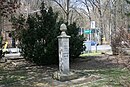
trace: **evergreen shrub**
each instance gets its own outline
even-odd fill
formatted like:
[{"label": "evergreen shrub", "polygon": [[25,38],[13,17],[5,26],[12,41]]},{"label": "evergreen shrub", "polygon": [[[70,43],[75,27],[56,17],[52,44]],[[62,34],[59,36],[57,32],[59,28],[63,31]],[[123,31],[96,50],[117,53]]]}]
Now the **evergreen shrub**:
[{"label": "evergreen shrub", "polygon": [[[29,16],[25,25],[27,25],[25,29],[25,26],[22,27],[24,28],[20,30],[21,34],[19,35],[20,45],[20,46],[22,50],[22,54],[26,60],[28,60],[37,64],[42,65],[54,64],[58,63],[59,58],[58,55],[58,40],[57,36],[59,36],[61,32],[60,31],[60,25],[64,22],[62,21],[58,21],[58,14],[53,12],[53,10],[51,6],[49,9],[45,8],[44,3],[42,3],[41,8],[41,12],[34,15],[31,15]],[[83,36],[78,35],[79,28],[77,28],[76,23],[74,23],[67,26],[68,28],[67,34],[71,36],[70,41],[70,60],[71,60],[78,57],[83,50]],[[13,21],[14,26],[16,26],[16,19],[18,24],[19,23],[18,27],[22,23],[17,21],[20,20],[20,18],[18,19],[15,18],[15,22]]]}]

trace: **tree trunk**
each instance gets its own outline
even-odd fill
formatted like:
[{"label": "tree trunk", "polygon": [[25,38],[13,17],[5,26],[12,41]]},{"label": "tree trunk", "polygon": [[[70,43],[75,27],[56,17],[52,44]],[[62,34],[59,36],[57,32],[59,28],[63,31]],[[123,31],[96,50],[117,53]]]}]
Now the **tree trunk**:
[{"label": "tree trunk", "polygon": [[100,38],[100,43],[102,46],[103,42],[103,34],[104,36],[103,30],[103,26],[102,15],[100,13],[100,29],[101,33]]},{"label": "tree trunk", "polygon": [[2,48],[1,50],[2,46],[2,38],[1,34],[2,28],[2,17],[0,13],[0,60],[1,62],[2,54]]},{"label": "tree trunk", "polygon": [[68,25],[69,23],[69,6],[70,0],[67,0],[67,4],[66,17],[66,21]]},{"label": "tree trunk", "polygon": [[103,34],[104,36],[103,31],[103,16],[102,12],[101,1],[99,0],[99,6],[98,10],[99,14],[99,19],[100,25],[99,23],[100,27],[100,33],[101,31],[100,38],[100,43],[102,46],[103,42]]},{"label": "tree trunk", "polygon": [[1,33],[2,29],[2,16],[0,15],[0,49],[2,46],[2,38],[1,37],[2,37]]}]

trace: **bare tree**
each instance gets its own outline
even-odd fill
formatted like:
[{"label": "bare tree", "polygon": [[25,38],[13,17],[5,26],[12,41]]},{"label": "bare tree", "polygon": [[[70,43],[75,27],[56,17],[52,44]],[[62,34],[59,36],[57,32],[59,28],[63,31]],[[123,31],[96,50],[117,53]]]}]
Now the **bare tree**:
[{"label": "bare tree", "polygon": [[103,0],[105,1],[99,0],[88,0],[92,6],[94,10],[95,9],[99,10],[95,13],[99,13],[96,15],[100,15],[98,16],[99,20],[99,25],[101,34],[100,35],[100,44],[103,44],[103,38],[105,34],[105,30],[103,26],[104,26],[104,21],[103,20],[106,13],[107,8],[108,6],[109,0]]},{"label": "bare tree", "polygon": [[112,29],[112,44],[113,54],[118,54],[119,49],[117,48],[122,47],[124,47],[122,43],[120,42],[124,41],[127,42],[128,38],[127,28],[127,24],[126,21],[127,23],[127,18],[125,14],[126,7],[126,3],[125,0],[114,0],[112,3],[112,15],[111,13],[112,17],[112,23],[113,21]]},{"label": "bare tree", "polygon": [[[9,17],[10,15],[11,14],[15,12],[15,8],[16,10],[19,6],[19,4],[17,0],[0,0],[0,48],[2,48],[2,38],[3,36],[1,32],[2,32],[3,26],[3,22],[5,21],[3,21],[5,17]],[[2,54],[2,50],[0,50],[0,60],[1,62]]]},{"label": "bare tree", "polygon": [[[62,15],[65,16],[63,18],[65,19],[68,24],[74,22],[72,21],[77,20],[79,21],[81,17],[83,20],[83,17],[81,13],[80,14],[80,9],[76,7],[78,6],[76,6],[78,1],[76,0],[71,1],[73,0],[51,0],[54,2],[62,9],[59,11],[62,11]],[[75,18],[76,18],[77,19],[75,19]]]}]

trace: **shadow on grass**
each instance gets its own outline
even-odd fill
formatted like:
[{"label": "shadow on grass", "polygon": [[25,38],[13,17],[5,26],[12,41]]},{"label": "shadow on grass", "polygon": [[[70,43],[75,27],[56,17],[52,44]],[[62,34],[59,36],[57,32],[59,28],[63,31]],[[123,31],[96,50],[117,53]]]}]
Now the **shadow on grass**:
[{"label": "shadow on grass", "polygon": [[95,75],[101,77],[101,78],[96,81],[91,82],[88,84],[86,85],[89,87],[104,87],[108,86],[113,87],[130,87],[130,71],[123,66],[123,61],[122,63],[118,63],[120,62],[116,60],[118,59],[114,57],[116,56],[109,56],[109,57],[105,55],[101,56],[87,56],[83,58],[77,59],[80,61],[76,61],[71,65],[71,69],[77,70],[78,71],[82,71],[78,73],[80,73],[85,76],[90,75]]},{"label": "shadow on grass", "polygon": [[[86,84],[90,87],[101,87],[105,85],[115,87],[119,87],[123,85],[124,87],[124,83],[125,83],[129,84],[130,78],[130,74],[128,70],[119,68],[119,65],[114,58],[110,58],[109,61],[106,56],[88,56],[86,57],[77,59],[72,63],[70,64],[70,68],[75,72],[81,77],[86,77],[86,78],[91,76],[92,75],[96,75],[93,77],[97,79],[95,80],[91,80],[91,83]],[[55,83],[56,81],[51,78],[52,73],[58,70],[58,65],[44,66],[38,66],[28,63],[24,65],[22,62],[22,65],[20,65],[14,66],[11,70],[11,67],[9,67],[14,65],[8,65],[8,68],[6,68],[0,67],[0,86],[5,87],[56,87],[60,86],[57,84],[66,84],[67,86],[63,86],[66,87],[68,87],[68,85],[68,83],[64,83],[60,82]],[[90,82],[90,80],[86,81],[85,82],[85,83]],[[127,87],[129,85],[125,86]],[[54,83],[56,84],[51,84]],[[99,77],[96,77],[97,76]]]},{"label": "shadow on grass", "polygon": [[43,87],[48,84],[46,81],[47,80],[52,81],[51,78],[52,71],[53,72],[57,70],[57,68],[53,68],[50,66],[44,66],[28,65],[29,64],[22,66],[22,67],[18,65],[13,67],[12,70],[10,66],[14,66],[12,65],[10,65],[6,66],[5,70],[4,67],[0,67],[0,87]]},{"label": "shadow on grass", "polygon": [[78,58],[77,60],[72,63],[71,62],[71,67],[70,65],[71,69],[82,70],[86,69],[84,70],[88,69],[86,70],[91,70],[95,69],[93,70],[102,69],[109,69],[114,68],[123,67],[123,63],[120,63],[119,65],[117,58],[114,57],[116,56],[111,56],[102,55],[98,56],[87,56]]}]

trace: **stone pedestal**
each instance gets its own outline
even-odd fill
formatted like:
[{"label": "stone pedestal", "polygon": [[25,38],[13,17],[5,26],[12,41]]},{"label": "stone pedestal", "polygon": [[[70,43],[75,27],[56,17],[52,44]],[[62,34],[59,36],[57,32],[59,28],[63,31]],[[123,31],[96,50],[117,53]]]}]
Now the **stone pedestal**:
[{"label": "stone pedestal", "polygon": [[73,79],[77,77],[75,74],[69,71],[69,40],[70,36],[66,35],[65,31],[67,30],[66,26],[67,25],[63,24],[60,26],[60,30],[62,31],[60,36],[58,36],[59,51],[59,71],[54,73],[53,76],[53,78],[61,81],[65,81]]},{"label": "stone pedestal", "polygon": [[70,72],[67,74],[61,74],[61,73],[57,71],[58,72],[54,72],[52,77],[54,77],[52,78],[60,81],[67,81],[71,80],[76,79],[78,78],[77,74],[73,73],[74,72]]}]

